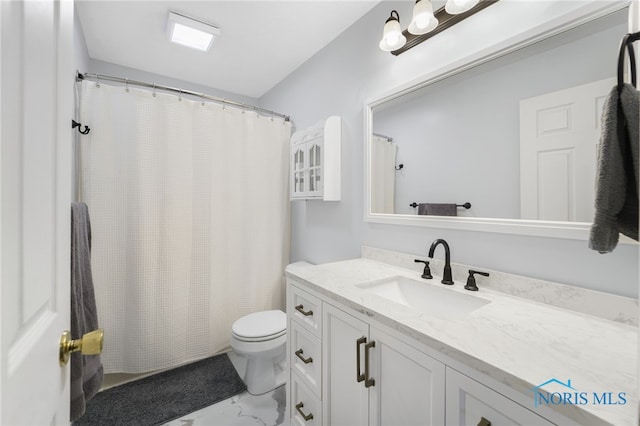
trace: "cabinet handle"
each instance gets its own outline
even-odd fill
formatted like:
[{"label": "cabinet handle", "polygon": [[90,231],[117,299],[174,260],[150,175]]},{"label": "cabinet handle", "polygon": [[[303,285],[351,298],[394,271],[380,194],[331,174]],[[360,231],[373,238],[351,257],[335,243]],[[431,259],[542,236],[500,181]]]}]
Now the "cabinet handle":
[{"label": "cabinet handle", "polygon": [[304,407],[304,403],[300,402],[295,407],[297,411],[302,417],[305,421],[308,421],[313,419],[313,415],[312,413],[306,414],[302,411],[302,407]]},{"label": "cabinet handle", "polygon": [[313,361],[312,357],[306,358],[305,359],[302,355],[303,353],[303,349],[300,349],[295,352],[295,355],[306,364],[310,363]]},{"label": "cabinet handle", "polygon": [[360,350],[360,346],[362,343],[366,343],[366,338],[367,337],[363,336],[361,338],[357,339],[356,344],[356,357],[357,373],[356,371],[357,377],[356,376],[357,382],[361,382],[365,380],[365,374],[361,374],[361,365]]},{"label": "cabinet handle", "polygon": [[375,347],[375,341],[370,341],[372,342],[367,343],[364,348],[365,352],[365,372],[364,374],[366,378],[365,381],[365,388],[367,388],[375,385],[375,379],[374,379],[370,377],[369,366],[369,349]]},{"label": "cabinet handle", "polygon": [[295,306],[295,309],[303,315],[306,316],[311,316],[313,315],[313,311],[311,310],[308,311],[304,311],[303,306],[302,304]]},{"label": "cabinet handle", "polygon": [[491,426],[491,422],[485,418],[483,417],[481,417],[481,419],[477,426]]}]

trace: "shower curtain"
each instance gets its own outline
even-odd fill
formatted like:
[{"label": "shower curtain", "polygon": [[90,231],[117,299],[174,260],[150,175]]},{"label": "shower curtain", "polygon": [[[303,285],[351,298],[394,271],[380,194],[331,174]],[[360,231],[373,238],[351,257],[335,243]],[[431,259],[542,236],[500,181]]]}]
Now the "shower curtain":
[{"label": "shower curtain", "polygon": [[288,149],[291,127],[289,122],[207,102],[194,101],[172,95],[83,81],[80,90],[80,121],[91,126],[91,133],[80,138],[79,198],[89,206],[92,224],[92,261],[100,326],[105,329],[103,360],[105,372],[141,373],[175,366],[214,354],[230,345],[231,324],[238,318],[254,311],[283,308],[283,270],[289,259]]},{"label": "shower curtain", "polygon": [[371,140],[371,213],[380,213],[391,214],[395,213],[395,190],[397,145],[383,138],[372,134]]}]

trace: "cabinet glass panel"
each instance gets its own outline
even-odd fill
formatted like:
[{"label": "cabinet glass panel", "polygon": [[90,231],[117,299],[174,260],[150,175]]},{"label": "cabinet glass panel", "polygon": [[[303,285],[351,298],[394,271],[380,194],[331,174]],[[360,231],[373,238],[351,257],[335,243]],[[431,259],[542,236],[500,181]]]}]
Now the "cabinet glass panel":
[{"label": "cabinet glass panel", "polygon": [[321,153],[320,149],[321,149],[319,145],[313,145],[310,152],[310,166],[320,166],[321,158]]},{"label": "cabinet glass panel", "polygon": [[300,193],[304,192],[304,172],[295,172],[294,175],[294,192],[296,193]]},{"label": "cabinet glass panel", "polygon": [[312,192],[316,191],[316,170],[314,169],[310,169],[309,172],[310,181],[309,182],[309,190]]},{"label": "cabinet glass panel", "polygon": [[320,191],[321,189],[321,169],[322,168],[318,167],[315,169],[315,173],[311,179],[312,179],[312,181],[311,185],[313,186],[315,192],[316,191]]},{"label": "cabinet glass panel", "polygon": [[304,166],[304,151],[302,150],[297,150],[294,155],[294,170],[301,170]]}]

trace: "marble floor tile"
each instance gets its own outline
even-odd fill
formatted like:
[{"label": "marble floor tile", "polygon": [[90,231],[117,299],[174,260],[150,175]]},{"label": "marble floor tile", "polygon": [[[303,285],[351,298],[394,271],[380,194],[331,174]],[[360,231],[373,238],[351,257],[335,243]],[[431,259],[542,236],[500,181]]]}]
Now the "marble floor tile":
[{"label": "marble floor tile", "polygon": [[249,395],[248,391],[177,419],[165,424],[165,426],[274,426],[282,425],[289,426],[289,421],[285,417],[285,386],[281,386],[275,390],[260,396]]},{"label": "marble floor tile", "polygon": [[[257,396],[252,395],[245,391],[240,394],[184,416],[165,424],[165,426],[283,426],[289,426],[289,419],[285,419],[286,397],[285,385],[283,385],[268,393]],[[231,351],[227,353],[239,375],[243,378],[246,367],[246,359]]]}]

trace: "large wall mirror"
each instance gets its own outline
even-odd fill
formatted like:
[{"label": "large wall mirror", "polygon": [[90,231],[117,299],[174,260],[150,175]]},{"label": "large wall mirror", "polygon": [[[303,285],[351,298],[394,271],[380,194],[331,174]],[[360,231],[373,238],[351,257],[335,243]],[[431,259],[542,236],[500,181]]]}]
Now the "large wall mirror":
[{"label": "large wall mirror", "polygon": [[464,66],[368,103],[366,107],[367,161],[367,220],[372,221],[570,238],[587,238],[589,224],[592,220],[597,152],[600,135],[600,116],[606,96],[613,87],[618,45],[628,26],[628,8],[620,6],[617,10],[600,11],[599,16],[586,17],[580,25],[555,30],[554,34],[530,44],[510,48],[510,53],[496,52],[491,60]]}]

